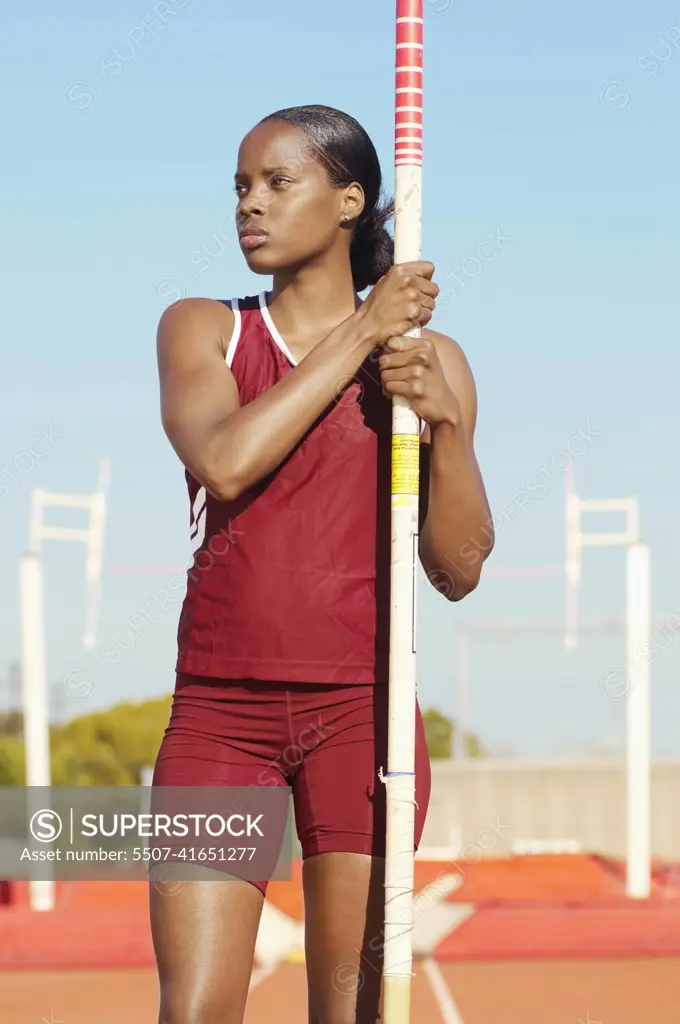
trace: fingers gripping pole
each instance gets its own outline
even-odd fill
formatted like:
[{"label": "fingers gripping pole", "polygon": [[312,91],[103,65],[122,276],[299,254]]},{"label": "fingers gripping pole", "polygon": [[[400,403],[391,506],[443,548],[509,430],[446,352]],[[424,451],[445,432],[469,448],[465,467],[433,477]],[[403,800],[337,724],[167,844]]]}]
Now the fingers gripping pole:
[{"label": "fingers gripping pole", "polygon": [[[393,399],[392,446],[391,563],[388,759],[388,772],[379,776],[386,787],[386,834],[384,962],[384,1024],[408,1024],[410,1016],[413,910],[415,791],[416,643],[415,639],[418,538],[419,417],[404,398]],[[421,259],[422,124],[423,116],[423,0],[396,0],[395,173],[395,263]],[[419,328],[410,333],[419,336]]]}]

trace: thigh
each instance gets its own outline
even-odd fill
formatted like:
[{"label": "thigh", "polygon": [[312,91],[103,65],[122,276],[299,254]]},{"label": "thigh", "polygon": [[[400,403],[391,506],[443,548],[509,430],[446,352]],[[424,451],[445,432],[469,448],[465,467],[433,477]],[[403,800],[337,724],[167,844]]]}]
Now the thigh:
[{"label": "thigh", "polygon": [[256,938],[263,900],[262,891],[244,881],[173,881],[165,884],[159,881],[150,884],[150,909],[152,936],[158,967],[161,997],[159,1024],[242,1024],[251,974]]},{"label": "thigh", "polygon": [[[281,765],[280,751],[287,738],[287,709],[283,687],[251,681],[207,679],[179,674],[171,715],[156,761],[153,779],[153,787],[283,787],[289,784]],[[283,805],[276,810],[277,820],[267,819],[273,840],[277,831],[283,839],[287,818],[287,809]],[[219,866],[225,874],[233,862],[225,859]],[[243,797],[237,797],[235,810],[243,811]],[[253,883],[265,892],[266,880]],[[202,807],[210,796],[201,796]]]},{"label": "thigh", "polygon": [[384,861],[364,854],[329,852],[308,858],[303,864],[303,881],[305,901],[305,950],[308,982],[309,1024],[375,1024],[379,1019],[381,987],[384,908]]},{"label": "thigh", "polygon": [[[242,1024],[251,974],[261,912],[267,882],[227,878],[228,861],[220,872],[201,869],[207,880],[183,880],[181,867],[160,864],[149,885],[151,926],[161,991],[159,1024]],[[223,714],[218,732],[210,703],[203,705],[194,698],[191,706],[193,721],[179,713],[164,738],[155,767],[153,785],[187,787],[286,785],[285,779],[266,749],[257,754],[254,739],[241,733],[232,744]]]},{"label": "thigh", "polygon": [[[153,787],[178,787],[182,792],[174,806],[172,794],[162,797],[156,806],[159,813],[189,812],[217,813],[225,816],[233,810],[243,815],[249,809],[247,797],[241,795],[231,804],[231,788],[287,786],[288,782],[274,762],[265,762],[262,758],[226,747],[224,743],[211,740],[201,740],[199,757],[193,740],[184,735],[166,736],[154,769]],[[217,838],[210,845],[218,850],[217,857],[205,865],[185,859],[173,864],[173,859],[183,854],[173,852],[191,845],[186,838],[168,839],[164,837],[153,843],[169,853],[160,857],[157,869],[181,887],[190,878],[230,877],[257,888],[262,895],[266,894],[268,878],[254,878],[247,863],[228,853],[228,847],[245,845],[246,841]],[[267,842],[272,852],[264,859],[268,861],[280,853],[289,815],[287,799],[267,813]],[[195,801],[191,798],[188,804],[185,787],[201,787],[201,792]],[[224,802],[215,790],[227,787]]]}]

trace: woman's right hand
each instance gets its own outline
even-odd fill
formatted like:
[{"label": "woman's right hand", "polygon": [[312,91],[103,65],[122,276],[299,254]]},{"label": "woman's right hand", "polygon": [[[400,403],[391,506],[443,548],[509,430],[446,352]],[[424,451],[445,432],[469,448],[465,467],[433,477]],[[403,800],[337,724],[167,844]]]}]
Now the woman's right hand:
[{"label": "woman's right hand", "polygon": [[378,281],[355,315],[361,318],[369,338],[375,346],[384,344],[392,337],[403,336],[416,327],[424,327],[431,319],[440,289],[432,280],[435,268],[433,264],[425,261],[415,261],[395,265]]}]

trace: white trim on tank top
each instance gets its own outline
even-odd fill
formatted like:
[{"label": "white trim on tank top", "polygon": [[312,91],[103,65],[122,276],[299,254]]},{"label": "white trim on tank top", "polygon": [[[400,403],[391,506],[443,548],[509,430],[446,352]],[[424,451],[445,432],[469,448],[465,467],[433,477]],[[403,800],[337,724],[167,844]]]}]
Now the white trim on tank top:
[{"label": "white trim on tank top", "polygon": [[284,355],[293,366],[298,366],[297,362],[288,348],[285,341],[280,334],[274,323],[267,305],[266,298],[266,291],[262,291],[259,296],[259,301],[261,313],[267,327],[273,339]]},{"label": "white trim on tank top", "polygon": [[242,317],[238,297],[230,300],[223,300],[226,306],[227,304],[234,314],[234,326],[231,337],[229,341],[225,357],[226,364],[231,367],[234,357],[237,345],[240,339],[241,331]]},{"label": "white trim on tank top", "polygon": [[[285,342],[275,325],[272,318],[266,302],[266,291],[262,291],[259,296],[260,309],[264,320],[274,341],[293,366],[298,366],[297,362],[292,355]],[[427,424],[422,419],[419,433],[422,435]]]}]

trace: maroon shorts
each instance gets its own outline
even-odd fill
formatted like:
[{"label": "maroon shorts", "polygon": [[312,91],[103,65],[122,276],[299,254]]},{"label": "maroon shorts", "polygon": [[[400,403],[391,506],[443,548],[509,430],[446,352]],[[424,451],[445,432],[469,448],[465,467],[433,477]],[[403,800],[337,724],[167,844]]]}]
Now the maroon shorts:
[{"label": "maroon shorts", "polygon": [[[386,818],[385,787],[379,779],[379,770],[387,771],[388,686],[222,680],[178,674],[170,721],[157,758],[153,783],[162,786],[218,785],[241,786],[291,786],[297,831],[304,858],[324,852],[351,852],[384,857]],[[430,766],[421,714],[417,708],[415,761],[416,779],[415,844],[417,850],[423,829],[430,793]],[[265,893],[267,882],[253,882]]]}]

